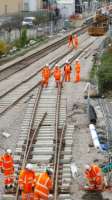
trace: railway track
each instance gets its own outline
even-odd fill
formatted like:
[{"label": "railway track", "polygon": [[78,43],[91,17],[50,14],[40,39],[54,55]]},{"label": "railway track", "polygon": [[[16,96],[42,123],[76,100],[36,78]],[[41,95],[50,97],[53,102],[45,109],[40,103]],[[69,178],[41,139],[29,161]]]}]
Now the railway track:
[{"label": "railway track", "polygon": [[[9,66],[5,67],[4,66],[2,67],[1,65],[0,74],[0,81],[1,81],[9,77],[19,71],[24,69],[28,67],[33,63],[37,61],[43,57],[47,55],[57,49],[63,45],[67,43],[67,36],[59,40],[40,50],[39,50],[31,55],[26,57],[21,60],[21,59],[15,63]],[[74,32],[74,33],[78,32],[78,34],[81,34],[88,28],[84,26],[84,27],[81,28],[75,31]]]},{"label": "railway track", "polygon": [[[54,88],[54,84],[52,80],[51,80],[47,89],[42,88],[40,84],[35,90],[35,93],[32,97],[28,104],[28,105],[23,122],[21,129],[19,138],[18,140],[14,157],[15,165],[15,175],[17,178],[21,167],[25,166],[26,162],[31,162],[36,172],[40,172],[44,170],[46,165],[51,166],[54,170],[54,189],[52,194],[54,199],[60,199],[58,200],[66,199],[71,200],[70,191],[70,185],[72,180],[71,175],[70,167],[70,163],[72,159],[72,144],[73,140],[72,137],[74,130],[74,126],[67,124],[66,119],[67,115],[66,111],[67,103],[62,88]],[[83,49],[82,48],[78,54],[70,58],[70,61],[73,62],[76,57],[83,53]],[[18,188],[17,190],[16,199],[18,199],[18,192]],[[90,43],[85,47],[88,48]],[[91,40],[91,45],[93,42]]]},{"label": "railway track", "polygon": [[[0,95],[0,114],[1,116],[7,111],[15,105],[23,98],[31,92],[38,86],[40,85],[40,79],[41,81],[40,71],[42,70],[38,70],[32,75],[31,75],[27,78],[15,86],[8,90],[2,92],[4,93]],[[92,42],[91,40],[87,43],[89,44],[83,44],[83,45],[82,49],[76,52],[76,54],[69,60],[73,60],[83,53],[84,50],[90,48],[88,47],[94,43],[94,39]],[[59,62],[66,56],[68,55],[68,53],[67,51],[66,53],[53,60],[50,64],[51,65],[51,69],[53,69],[54,65]],[[71,50],[69,52],[70,53],[73,51]],[[63,65],[60,67],[63,67],[64,63]]]},{"label": "railway track", "polygon": [[[26,162],[30,162],[33,163],[34,169],[38,172],[40,172],[44,170],[44,166],[47,165],[53,167],[51,168],[55,167],[55,177],[60,176],[59,181],[60,190],[58,190],[58,195],[57,193],[58,196],[62,188],[63,192],[65,188],[69,188],[68,187],[67,183],[64,183],[64,181],[68,183],[67,178],[63,171],[63,170],[70,168],[70,166],[68,166],[71,159],[72,145],[72,132],[74,128],[73,126],[67,133],[68,136],[64,142],[63,153],[61,158],[60,163],[56,163],[54,157],[55,154],[57,159],[58,151],[57,147],[60,139],[56,137],[58,136],[63,129],[63,125],[66,120],[66,98],[63,98],[60,92],[60,88],[56,89],[57,88],[53,88],[54,91],[52,93],[52,88],[50,85],[47,89],[42,89],[41,85],[37,93],[36,97],[32,98],[28,106],[28,108],[26,112],[26,116],[24,119],[20,137],[19,136],[19,140],[17,144],[16,153],[14,157],[15,162],[16,164],[16,168],[17,176],[21,165],[24,166]],[[61,170],[60,174],[57,175],[56,170],[57,172],[57,164]],[[69,170],[69,179],[71,179],[70,169]],[[18,193],[19,195],[18,191],[15,198],[18,199]],[[29,141],[31,137],[32,135],[32,139]],[[23,151],[25,152],[23,156]],[[55,189],[53,193],[55,194]],[[48,94],[48,97],[45,95]]]}]

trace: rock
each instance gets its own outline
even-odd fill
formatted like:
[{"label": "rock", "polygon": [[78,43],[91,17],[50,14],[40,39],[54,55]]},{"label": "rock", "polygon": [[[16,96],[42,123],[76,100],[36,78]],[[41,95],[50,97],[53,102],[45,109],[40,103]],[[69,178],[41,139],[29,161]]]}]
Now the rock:
[{"label": "rock", "polygon": [[11,135],[10,134],[6,132],[3,132],[2,135],[7,138]]}]

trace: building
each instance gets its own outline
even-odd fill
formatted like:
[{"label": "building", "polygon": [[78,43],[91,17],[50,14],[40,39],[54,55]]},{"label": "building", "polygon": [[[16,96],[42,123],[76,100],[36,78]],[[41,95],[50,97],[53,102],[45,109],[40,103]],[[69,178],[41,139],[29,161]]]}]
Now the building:
[{"label": "building", "polygon": [[66,19],[67,18],[70,16],[75,14],[75,0],[57,0],[57,5],[60,10],[61,16]]},{"label": "building", "polygon": [[7,15],[15,13],[19,13],[21,11],[36,11],[42,8],[43,8],[43,0],[0,0],[0,16],[3,15]]},{"label": "building", "polygon": [[82,1],[80,0],[75,0],[75,13],[82,13]]},{"label": "building", "polygon": [[21,11],[22,10],[23,2],[22,1],[24,0],[0,0],[0,16],[3,15],[12,14],[13,13],[17,13]]},{"label": "building", "polygon": [[23,0],[23,10],[26,11],[36,11],[42,8],[43,8],[43,0]]}]

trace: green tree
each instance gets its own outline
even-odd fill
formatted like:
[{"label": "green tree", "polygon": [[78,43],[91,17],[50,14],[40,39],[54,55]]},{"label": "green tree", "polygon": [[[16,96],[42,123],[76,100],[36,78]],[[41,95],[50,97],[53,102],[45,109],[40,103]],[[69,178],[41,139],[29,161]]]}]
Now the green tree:
[{"label": "green tree", "polygon": [[20,41],[21,47],[22,47],[26,46],[24,45],[27,44],[28,40],[27,35],[27,29],[23,28],[21,32]]}]

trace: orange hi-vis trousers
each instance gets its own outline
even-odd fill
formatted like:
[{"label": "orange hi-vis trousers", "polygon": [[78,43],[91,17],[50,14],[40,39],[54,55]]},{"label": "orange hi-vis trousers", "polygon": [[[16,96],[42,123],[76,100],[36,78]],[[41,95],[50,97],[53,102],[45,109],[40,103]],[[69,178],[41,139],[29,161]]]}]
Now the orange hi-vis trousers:
[{"label": "orange hi-vis trousers", "polygon": [[68,40],[68,45],[69,49],[71,47],[73,47],[73,41],[72,40]]},{"label": "orange hi-vis trousers", "polygon": [[34,200],[48,200],[48,197],[43,197],[38,193],[34,193]]},{"label": "orange hi-vis trousers", "polygon": [[80,80],[80,72],[76,72],[75,79],[76,82],[79,82]]},{"label": "orange hi-vis trousers", "polygon": [[49,76],[48,78],[44,78],[42,82],[43,84],[43,86],[47,87],[48,86]]},{"label": "orange hi-vis trousers", "polygon": [[26,193],[22,192],[22,200],[34,200],[34,193]]},{"label": "orange hi-vis trousers", "polygon": [[12,185],[14,182],[14,174],[9,174],[11,175],[4,175],[4,184],[8,186]]},{"label": "orange hi-vis trousers", "polygon": [[65,73],[65,81],[68,81],[69,83],[70,79],[70,73]]}]

